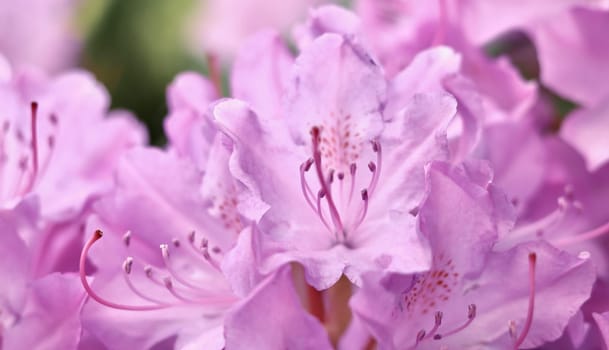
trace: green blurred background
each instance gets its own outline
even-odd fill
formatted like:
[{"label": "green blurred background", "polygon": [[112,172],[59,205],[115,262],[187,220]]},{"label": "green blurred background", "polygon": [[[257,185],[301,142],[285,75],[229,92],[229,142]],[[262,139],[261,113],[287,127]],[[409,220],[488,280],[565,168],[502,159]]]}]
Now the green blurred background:
[{"label": "green blurred background", "polygon": [[200,3],[195,0],[88,0],[80,10],[78,18],[81,31],[85,34],[85,42],[80,64],[84,68],[92,71],[111,93],[113,108],[124,108],[132,111],[147,124],[150,131],[151,143],[159,145],[165,142],[162,129],[162,120],[167,111],[165,96],[165,89],[177,73],[186,70],[193,70],[206,74],[205,60],[192,54],[187,49],[189,17]]}]

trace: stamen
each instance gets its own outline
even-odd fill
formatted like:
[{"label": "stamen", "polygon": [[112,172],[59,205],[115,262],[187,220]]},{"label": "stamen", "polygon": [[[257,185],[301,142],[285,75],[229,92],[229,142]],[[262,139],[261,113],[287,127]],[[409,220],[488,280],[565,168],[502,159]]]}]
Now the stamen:
[{"label": "stamen", "polygon": [[425,339],[426,332],[424,331],[426,330],[421,330],[417,333],[416,337],[415,346],[413,347],[417,348],[416,347],[421,341]]},{"label": "stamen", "polygon": [[322,170],[322,165],[321,152],[319,148],[320,136],[320,131],[318,127],[313,127],[311,132],[312,136],[313,152],[314,166],[315,164],[316,171],[321,187],[325,194],[328,205],[331,215],[330,215],[337,231],[343,233],[344,233],[344,227],[337,208],[332,197],[332,194],[324,177]]},{"label": "stamen", "polygon": [[370,169],[373,173],[373,177],[372,177],[370,185],[368,187],[370,194],[373,194],[376,187],[378,183],[380,176],[382,164],[382,150],[381,146],[379,142],[375,140],[376,141],[371,141],[373,150],[377,154],[377,159],[376,163],[370,163],[374,165],[374,170]]},{"label": "stamen", "polygon": [[236,302],[237,300],[236,298],[229,296],[224,296],[212,297],[201,299],[195,299],[187,297],[179,293],[178,292],[173,284],[171,277],[163,277],[163,283],[166,289],[176,298],[186,303],[193,304],[202,304],[200,303],[210,304],[214,303],[221,304],[226,304],[224,303],[230,304]]},{"label": "stamen", "polygon": [[598,227],[583,233],[579,234],[575,236],[562,238],[563,239],[553,240],[552,243],[557,246],[565,246],[573,244],[578,243],[598,237],[609,233],[609,222],[607,222]]},{"label": "stamen", "polygon": [[91,246],[103,236],[103,232],[97,229],[93,235],[85,245],[81,253],[79,265],[79,273],[81,282],[85,290],[90,297],[99,303],[108,307],[116,309],[134,311],[144,311],[159,310],[167,308],[167,305],[127,305],[115,303],[104,299],[95,292],[90,286],[85,273],[85,269],[86,259]]},{"label": "stamen", "polygon": [[528,257],[529,261],[529,281],[530,285],[529,302],[526,319],[521,333],[519,337],[515,340],[513,349],[516,350],[521,346],[529,332],[532,324],[534,311],[535,301],[535,285],[536,263],[536,253],[530,253]]},{"label": "stamen", "polygon": [[354,230],[358,228],[364,220],[367,214],[368,208],[369,199],[369,195],[367,189],[363,189],[361,192],[361,196],[363,203],[363,205],[359,218],[354,227]]},{"label": "stamen", "polygon": [[162,244],[160,247],[164,263],[167,269],[172,276],[176,280],[180,283],[188,287],[201,291],[210,292],[206,290],[182,277],[180,272],[175,270],[170,260],[170,255],[168,249],[168,245]]},{"label": "stamen", "polygon": [[124,278],[125,281],[131,291],[138,296],[143,299],[160,305],[171,306],[171,304],[152,298],[146,295],[138,289],[135,286],[131,280],[130,276],[132,271],[133,259],[132,257],[127,257],[123,264]]},{"label": "stamen", "polygon": [[324,196],[325,195],[322,189],[318,192],[317,201],[317,207],[316,211],[319,217],[324,225],[328,230],[328,231],[332,231],[326,219],[325,218],[321,209],[321,200]]},{"label": "stamen", "polygon": [[33,162],[33,178],[35,178],[38,170],[38,160],[37,137],[37,115],[38,105],[36,102],[32,102],[31,105],[31,142]]},{"label": "stamen", "polygon": [[31,123],[30,127],[31,139],[30,148],[31,146],[32,162],[32,171],[28,179],[27,185],[25,187],[22,193],[26,193],[30,192],[36,180],[38,172],[38,158],[37,135],[37,118],[38,104],[35,102],[31,102]]},{"label": "stamen", "polygon": [[434,340],[439,340],[449,336],[457,333],[461,331],[470,325],[473,321],[476,316],[476,306],[475,304],[471,304],[469,305],[468,306],[468,310],[467,321],[462,325],[450,331],[443,334],[435,334],[433,337]]},{"label": "stamen", "polygon": [[208,263],[217,270],[221,272],[221,268],[218,262],[209,254],[208,241],[207,239],[203,239],[201,247],[203,256]]},{"label": "stamen", "polygon": [[557,209],[540,219],[534,222],[512,231],[511,236],[516,237],[521,237],[533,234],[538,236],[543,234],[544,232],[553,227],[563,220],[566,216],[570,208],[574,208],[577,209],[577,203],[570,200],[563,196],[557,200]]},{"label": "stamen", "polygon": [[355,178],[357,167],[355,163],[351,163],[349,168],[350,172],[351,179],[350,188],[348,199],[348,203],[350,204],[353,196],[355,185]]},{"label": "stamen", "polygon": [[313,193],[305,178],[305,174],[310,168],[313,163],[313,159],[308,159],[305,163],[301,164],[300,169],[300,175],[301,189],[304,197],[309,205],[314,212],[316,210],[311,198],[314,197]]},{"label": "stamen", "polygon": [[440,326],[442,322],[443,314],[441,311],[439,311],[435,313],[435,321],[434,326],[428,333],[425,337],[424,339],[428,339],[434,336]]}]

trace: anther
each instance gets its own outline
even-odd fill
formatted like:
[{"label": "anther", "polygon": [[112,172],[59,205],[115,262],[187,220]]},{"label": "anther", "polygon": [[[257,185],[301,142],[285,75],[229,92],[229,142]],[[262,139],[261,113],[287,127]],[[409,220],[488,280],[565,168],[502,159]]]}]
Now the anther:
[{"label": "anther", "polygon": [[416,338],[415,346],[419,344],[425,337],[426,333],[425,330],[421,330],[417,333]]},{"label": "anther", "polygon": [[350,175],[353,176],[355,175],[357,167],[355,163],[351,163],[349,168],[350,170]]},{"label": "anther", "polygon": [[474,304],[469,304],[468,306],[467,321],[462,325],[450,331],[446,332],[443,334],[438,334],[434,335],[434,340],[439,340],[441,339],[457,333],[463,330],[469,326],[472,323],[476,316],[476,305]]},{"label": "anther", "polygon": [[149,278],[152,278],[153,272],[152,267],[148,265],[146,265],[143,270],[144,270],[145,275]]},{"label": "anther", "polygon": [[187,237],[189,242],[192,243],[194,243],[195,239],[195,231],[191,231],[188,235]]},{"label": "anther", "polygon": [[314,162],[313,158],[309,158],[308,160],[301,165],[302,169],[304,172],[308,172],[313,164]]},{"label": "anther", "polygon": [[440,335],[436,334],[437,331],[441,325],[442,324],[443,314],[441,311],[437,311],[434,315],[434,324],[433,328],[429,331],[427,336],[424,338],[427,339],[433,337],[434,339],[438,339],[436,337]]},{"label": "anther", "polygon": [[374,141],[371,141],[373,151],[376,153],[380,150],[380,143],[379,145],[378,141],[372,140]]},{"label": "anther", "polygon": [[180,246],[180,242],[177,238],[173,238],[172,241],[172,243],[175,248],[179,248]]},{"label": "anther", "polygon": [[376,170],[376,164],[372,161],[368,163],[368,167],[371,172],[375,172]]},{"label": "anther", "polygon": [[127,231],[126,231],[122,238],[122,240],[125,246],[129,247],[131,239],[131,231],[129,230]]},{"label": "anther", "polygon": [[361,197],[363,201],[368,201],[368,193],[367,189],[363,189],[361,192]]},{"label": "anther", "polygon": [[474,319],[476,316],[476,306],[475,304],[471,304],[469,305],[468,306],[468,319]]},{"label": "anther", "polygon": [[55,126],[56,125],[58,124],[58,119],[56,115],[52,113],[52,114],[49,115],[49,120],[51,124]]},{"label": "anther", "polygon": [[127,257],[123,263],[123,269],[126,274],[130,274],[132,269],[133,262],[133,258],[131,257]]},{"label": "anther", "polygon": [[168,259],[169,257],[168,245],[166,244],[162,244],[160,245],[161,253],[164,259]]},{"label": "anther", "polygon": [[337,175],[338,179],[342,181],[343,180],[345,175],[343,174],[345,173],[339,172]]},{"label": "anther", "polygon": [[509,322],[508,320],[508,330],[510,337],[515,343],[517,335],[516,324],[514,320],[510,320]]}]

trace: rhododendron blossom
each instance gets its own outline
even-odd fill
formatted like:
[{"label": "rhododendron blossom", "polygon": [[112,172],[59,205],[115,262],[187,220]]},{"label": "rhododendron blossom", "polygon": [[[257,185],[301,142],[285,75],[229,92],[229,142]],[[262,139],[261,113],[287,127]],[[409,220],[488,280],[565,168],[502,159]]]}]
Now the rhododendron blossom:
[{"label": "rhododendron blossom", "polygon": [[[292,350],[543,349],[601,349],[609,340],[609,205],[609,92],[606,35],[609,6],[606,0],[517,1],[441,0],[436,1],[384,0],[342,1],[309,9],[324,1],[264,2],[211,1],[200,26],[207,57],[209,78],[195,71],[180,72],[167,87],[164,126],[167,143],[161,146],[146,145],[146,135],[128,111],[109,111],[109,93],[88,73],[76,70],[48,77],[43,62],[60,61],[69,50],[39,57],[39,67],[4,46],[3,30],[16,16],[0,24],[0,69],[0,349],[288,349]],[[38,47],[16,37],[11,41],[28,53]],[[129,77],[117,68],[110,82]],[[38,6],[32,18],[39,20],[44,6]]]}]

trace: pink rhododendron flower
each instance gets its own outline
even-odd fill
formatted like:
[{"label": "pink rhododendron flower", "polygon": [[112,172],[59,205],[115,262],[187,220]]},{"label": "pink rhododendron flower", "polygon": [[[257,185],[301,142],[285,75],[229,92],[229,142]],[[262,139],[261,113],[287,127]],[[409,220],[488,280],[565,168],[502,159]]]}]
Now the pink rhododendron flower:
[{"label": "pink rhododendron flower", "polygon": [[289,261],[297,261],[305,266],[307,281],[318,289],[329,288],[344,273],[357,284],[362,272],[371,269],[386,269],[405,272],[428,268],[424,244],[413,233],[414,213],[423,194],[423,165],[433,159],[448,159],[448,152],[444,131],[455,114],[455,101],[445,93],[403,95],[404,105],[394,114],[383,114],[388,103],[387,83],[380,69],[363,49],[348,39],[335,34],[326,34],[318,38],[304,49],[294,64],[291,83],[284,96],[287,102],[280,119],[264,122],[273,116],[261,117],[245,103],[237,100],[218,103],[213,109],[213,115],[235,145],[230,168],[239,185],[241,204],[237,207],[246,216],[259,222],[263,270],[269,271]]},{"label": "pink rhododendron flower", "polygon": [[[31,234],[20,233],[29,246],[38,246],[39,253],[34,254],[41,260],[35,268],[42,273],[52,271],[54,267],[66,270],[69,258],[78,256],[61,249],[72,244],[81,245],[80,227],[89,201],[112,188],[112,172],[119,156],[133,146],[145,142],[146,136],[143,129],[130,114],[123,112],[108,112],[109,98],[106,91],[88,73],[75,71],[50,78],[35,70],[9,71],[0,85],[0,105],[3,111],[0,121],[2,127],[0,139],[0,206],[7,210],[26,203],[37,206],[40,211],[40,222],[30,224],[36,228]],[[76,269],[76,260],[72,260],[71,270]],[[73,153],[79,150],[78,157]]]},{"label": "pink rhododendron flower", "polygon": [[[427,272],[410,276],[389,275],[380,279],[371,276],[351,302],[354,310],[375,337],[380,349],[392,349],[437,348],[441,346],[464,348],[530,348],[558,338],[575,312],[589,296],[595,277],[593,268],[589,260],[564,253],[542,242],[526,243],[504,250],[492,249],[499,237],[508,230],[513,216],[506,198],[491,184],[488,169],[474,164],[453,168],[445,164],[435,163],[427,168],[428,192],[419,212],[418,227],[429,240],[433,254],[432,268]],[[562,307],[553,307],[554,300],[561,300]],[[455,210],[454,203],[458,203],[460,210]]]},{"label": "pink rhododendron flower", "polygon": [[4,349],[59,348],[76,348],[81,335],[80,311],[85,295],[75,274],[60,275],[54,272],[76,271],[78,251],[82,243],[82,228],[92,200],[112,188],[112,174],[114,166],[121,154],[133,146],[144,142],[146,137],[142,127],[129,114],[113,112],[108,119],[108,93],[86,72],[69,72],[52,79],[34,70],[12,71],[7,63],[0,77],[0,107],[3,112],[0,121],[2,128],[0,139],[0,236],[4,248],[0,262],[0,284],[8,287],[0,289],[1,338]]},{"label": "pink rhododendron flower", "polygon": [[[326,1],[264,2],[208,1],[201,45],[209,56],[231,62],[228,91],[223,90],[221,71],[210,61],[210,80],[195,72],[180,73],[167,88],[166,148],[142,147],[147,136],[127,112],[108,112],[109,94],[86,72],[74,71],[51,77],[26,66],[33,51],[43,71],[60,67],[70,49],[53,56],[38,46],[63,37],[65,27],[55,26],[32,45],[22,38],[15,5],[0,6],[0,48],[8,57],[0,57],[0,307],[0,347],[4,349],[368,349],[595,349],[607,344],[609,193],[607,100],[605,36],[609,6],[606,0],[509,1],[445,0],[422,2],[399,0],[353,2],[355,13],[335,5],[308,8]],[[528,37],[531,60],[519,62],[514,42]],[[34,6],[35,30],[48,25],[41,6]],[[53,16],[66,17],[73,7],[53,2]],[[558,96],[577,103],[570,114],[556,104]],[[489,47],[507,51],[505,57],[489,58]],[[525,81],[508,56],[527,74],[534,70],[533,80]],[[16,31],[14,36],[3,38],[3,26]],[[94,233],[82,246],[84,232]],[[283,36],[290,31],[293,43]]]}]

